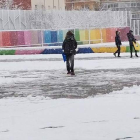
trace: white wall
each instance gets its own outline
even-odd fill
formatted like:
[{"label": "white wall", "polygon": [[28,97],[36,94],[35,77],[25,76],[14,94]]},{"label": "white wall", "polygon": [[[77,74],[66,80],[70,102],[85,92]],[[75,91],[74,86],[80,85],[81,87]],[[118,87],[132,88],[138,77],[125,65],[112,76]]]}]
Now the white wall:
[{"label": "white wall", "polygon": [[32,9],[34,10],[35,9],[35,5],[37,5],[37,9],[39,10],[42,9],[42,5],[45,6],[46,11],[48,9],[58,9],[65,10],[65,0],[31,0]]},{"label": "white wall", "polygon": [[37,5],[37,9],[41,9],[42,5],[44,5],[43,1],[45,0],[31,0],[31,4],[33,11],[35,9],[35,5]]}]

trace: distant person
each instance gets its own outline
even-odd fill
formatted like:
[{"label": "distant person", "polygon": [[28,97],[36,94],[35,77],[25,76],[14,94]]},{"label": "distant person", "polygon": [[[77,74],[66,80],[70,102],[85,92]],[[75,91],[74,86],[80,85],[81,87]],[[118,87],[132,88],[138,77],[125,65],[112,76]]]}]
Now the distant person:
[{"label": "distant person", "polygon": [[118,57],[120,57],[120,46],[122,45],[120,37],[120,32],[118,31],[116,31],[115,43],[117,47],[118,50],[114,53],[115,58],[116,57],[116,53],[118,53]]},{"label": "distant person", "polygon": [[65,56],[66,54],[66,60],[67,74],[75,75],[74,70],[74,56],[76,53],[77,43],[74,37],[74,33],[73,35],[72,31],[68,31],[66,35],[65,39],[62,46],[62,51],[63,49]]},{"label": "distant person", "polygon": [[134,57],[133,56],[132,54],[133,48],[134,48],[136,58],[137,56],[138,58],[137,52],[134,47],[133,43],[133,42],[136,43],[136,40],[133,34],[133,31],[131,29],[128,34],[127,32],[127,36],[129,41],[130,47],[130,51],[131,55],[130,58]]}]

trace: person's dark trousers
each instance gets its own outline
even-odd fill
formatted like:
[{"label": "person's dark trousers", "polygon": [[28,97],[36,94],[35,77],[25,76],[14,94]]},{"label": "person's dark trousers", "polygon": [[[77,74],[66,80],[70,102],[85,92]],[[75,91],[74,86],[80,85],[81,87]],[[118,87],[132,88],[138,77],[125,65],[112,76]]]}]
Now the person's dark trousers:
[{"label": "person's dark trousers", "polygon": [[139,56],[137,54],[137,52],[134,47],[133,45],[134,44],[130,44],[130,53],[132,58],[133,54],[132,56],[133,48],[134,48],[135,54],[135,56]]},{"label": "person's dark trousers", "polygon": [[118,50],[114,53],[116,54],[117,52],[119,57],[120,55],[120,45],[117,45]]},{"label": "person's dark trousers", "polygon": [[70,72],[74,72],[74,54],[69,54],[71,55],[66,55],[66,59],[67,59],[66,63],[67,71]]}]

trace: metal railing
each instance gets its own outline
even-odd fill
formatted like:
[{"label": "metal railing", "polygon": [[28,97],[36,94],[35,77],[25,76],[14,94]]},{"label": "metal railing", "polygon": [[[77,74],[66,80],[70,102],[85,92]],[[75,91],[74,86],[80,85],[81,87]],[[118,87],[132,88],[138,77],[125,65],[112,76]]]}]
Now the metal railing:
[{"label": "metal railing", "polygon": [[67,29],[71,28],[75,29],[77,28],[86,29],[101,28],[120,27],[124,27],[128,26],[129,22],[127,16],[129,16],[126,11],[113,11],[115,12],[109,11],[72,11],[54,10],[50,11],[40,10],[0,10],[0,30],[18,30],[37,29],[48,29],[52,30]]}]

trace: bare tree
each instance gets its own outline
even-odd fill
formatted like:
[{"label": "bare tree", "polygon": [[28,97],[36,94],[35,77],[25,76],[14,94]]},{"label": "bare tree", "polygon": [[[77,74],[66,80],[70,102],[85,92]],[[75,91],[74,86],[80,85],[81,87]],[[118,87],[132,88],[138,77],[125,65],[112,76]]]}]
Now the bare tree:
[{"label": "bare tree", "polygon": [[14,9],[28,10],[32,9],[31,8],[31,0],[13,0],[13,5]]},{"label": "bare tree", "polygon": [[14,0],[0,0],[0,9],[12,9],[13,1]]}]

